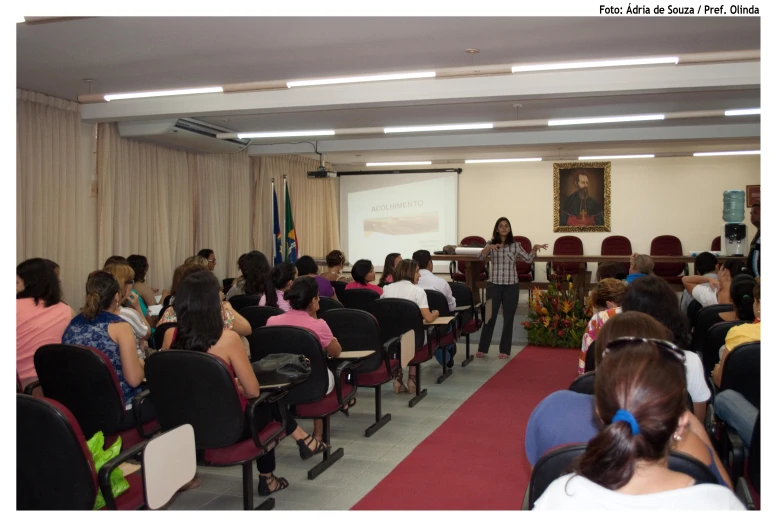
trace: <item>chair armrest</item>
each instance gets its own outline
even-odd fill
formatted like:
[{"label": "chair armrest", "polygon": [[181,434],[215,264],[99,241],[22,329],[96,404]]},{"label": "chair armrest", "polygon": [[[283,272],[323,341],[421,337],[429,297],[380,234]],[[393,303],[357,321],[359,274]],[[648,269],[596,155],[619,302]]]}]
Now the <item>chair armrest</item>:
[{"label": "chair armrest", "polygon": [[353,374],[353,385],[356,386],[357,377],[356,379],[357,371],[352,362],[348,361],[342,361],[337,366],[334,372],[335,388],[337,399],[339,404],[343,405],[342,388],[342,375],[348,370]]},{"label": "chair armrest", "polygon": [[159,426],[155,427],[154,429],[147,433],[144,431],[143,424],[141,420],[141,404],[147,399],[150,394],[150,389],[145,389],[139,393],[133,398],[132,409],[136,428],[141,438],[148,439],[160,430]]},{"label": "chair armrest", "polygon": [[736,480],[735,493],[737,497],[745,506],[747,510],[756,510],[754,502],[748,486],[746,481],[742,476]]},{"label": "chair armrest", "polygon": [[730,453],[727,460],[730,461],[730,475],[732,480],[737,480],[744,474],[744,461],[745,453],[743,439],[729,426],[725,426],[724,431],[727,436],[728,444]]},{"label": "chair armrest", "polygon": [[106,504],[106,508],[112,510],[117,510],[116,502],[113,496],[110,484],[110,473],[122,463],[142,453],[148,443],[148,439],[135,445],[131,448],[121,451],[118,456],[106,462],[99,470],[97,477],[99,487],[102,492]]},{"label": "chair armrest", "polygon": [[245,413],[245,417],[248,423],[252,438],[256,446],[263,450],[267,450],[267,446],[278,438],[281,434],[285,432],[286,422],[285,412],[281,412],[281,426],[278,431],[269,438],[266,443],[262,443],[259,438],[260,430],[257,425],[255,415],[255,408],[261,404],[270,404],[273,394],[267,392],[259,394],[259,397],[249,400],[246,406]]},{"label": "chair armrest", "polygon": [[33,390],[41,385],[40,381],[37,379],[29,383],[26,387],[25,385],[24,391],[23,393],[27,395],[32,395]]},{"label": "chair armrest", "polygon": [[449,264],[449,271],[452,282],[454,280],[455,268],[456,270],[455,262],[453,261],[452,260]]},{"label": "chair armrest", "polygon": [[393,337],[387,341],[383,344],[384,352],[384,363],[387,369],[388,374],[391,375],[391,369],[390,360],[392,356],[392,349],[395,348],[396,350],[394,353],[398,356],[400,353],[400,349],[401,337]]}]

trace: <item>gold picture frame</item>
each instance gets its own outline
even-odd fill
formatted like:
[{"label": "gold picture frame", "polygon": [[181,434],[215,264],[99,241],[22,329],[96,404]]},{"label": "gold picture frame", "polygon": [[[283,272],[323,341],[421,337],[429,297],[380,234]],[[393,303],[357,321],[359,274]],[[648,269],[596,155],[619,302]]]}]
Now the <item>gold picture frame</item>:
[{"label": "gold picture frame", "polygon": [[[611,162],[568,162],[568,163],[553,163],[553,178],[554,200],[553,210],[554,224],[554,232],[611,232],[611,211],[610,204],[611,188],[610,184]],[[578,190],[582,187],[586,188],[587,193]],[[581,176],[587,176],[584,180]]]}]

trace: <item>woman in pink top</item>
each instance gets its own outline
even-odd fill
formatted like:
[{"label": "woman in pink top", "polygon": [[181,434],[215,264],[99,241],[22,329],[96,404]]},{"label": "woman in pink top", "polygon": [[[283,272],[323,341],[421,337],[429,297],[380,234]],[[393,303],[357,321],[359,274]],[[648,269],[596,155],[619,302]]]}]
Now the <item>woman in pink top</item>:
[{"label": "woman in pink top", "polygon": [[[293,326],[307,329],[317,336],[321,346],[328,356],[334,358],[339,357],[342,348],[338,341],[333,335],[327,323],[323,320],[317,318],[316,314],[319,309],[319,302],[318,285],[314,277],[304,276],[295,280],[290,288],[285,294],[285,298],[292,308],[286,313],[269,318],[266,324],[267,327],[276,326]],[[322,441],[323,433],[323,420],[314,418],[314,436],[318,441]],[[334,376],[329,369],[329,383],[327,394],[331,393],[334,387]],[[355,399],[350,405],[355,405]],[[347,410],[349,405],[343,409]]]},{"label": "woman in pink top", "polygon": [[349,283],[345,288],[346,290],[353,289],[369,289],[381,295],[383,294],[382,288],[370,283],[375,280],[375,274],[372,262],[369,260],[362,259],[357,261],[352,267],[351,273],[354,281]]},{"label": "woman in pink top", "polygon": [[33,258],[20,263],[17,267],[16,289],[17,293],[17,371],[24,386],[37,377],[33,361],[34,355],[38,348],[44,345],[61,343],[64,331],[75,314],[69,306],[61,301],[61,292],[59,280],[52,265],[40,258]]},{"label": "woman in pink top", "polygon": [[395,268],[402,260],[401,254],[397,253],[389,253],[386,257],[381,277],[378,284],[380,287],[384,287],[394,281],[393,273]]},{"label": "woman in pink top", "polygon": [[297,275],[297,269],[295,265],[287,262],[283,262],[275,265],[271,273],[271,279],[275,288],[276,294],[275,302],[271,300],[268,304],[266,294],[262,295],[259,302],[259,306],[267,306],[279,308],[285,312],[289,311],[291,307],[284,297],[285,292],[289,290]]}]

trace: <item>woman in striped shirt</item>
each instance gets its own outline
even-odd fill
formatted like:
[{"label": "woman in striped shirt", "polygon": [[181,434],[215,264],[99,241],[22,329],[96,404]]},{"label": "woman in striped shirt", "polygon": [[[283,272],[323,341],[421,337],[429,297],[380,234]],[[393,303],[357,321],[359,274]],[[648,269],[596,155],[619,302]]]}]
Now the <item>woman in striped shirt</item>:
[{"label": "woman in striped shirt", "polygon": [[490,277],[486,292],[486,300],[492,300],[492,315],[483,328],[478,348],[477,357],[483,357],[488,353],[498,312],[501,306],[504,312],[504,324],[499,347],[500,351],[499,358],[505,359],[510,357],[512,341],[513,320],[516,312],[519,298],[519,287],[516,266],[516,258],[531,263],[540,249],[547,249],[548,245],[535,244],[527,255],[519,243],[515,242],[509,220],[504,217],[500,217],[495,224],[491,241],[484,247],[479,256],[482,261],[490,256],[492,264]]}]

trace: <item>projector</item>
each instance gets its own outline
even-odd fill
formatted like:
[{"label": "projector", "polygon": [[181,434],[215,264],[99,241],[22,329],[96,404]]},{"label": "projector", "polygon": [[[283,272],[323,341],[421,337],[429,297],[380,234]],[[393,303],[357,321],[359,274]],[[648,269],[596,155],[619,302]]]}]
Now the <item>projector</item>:
[{"label": "projector", "polygon": [[320,168],[319,170],[313,171],[308,171],[307,177],[312,179],[325,178],[337,178],[337,172],[333,172]]}]

